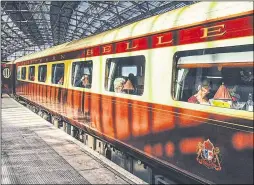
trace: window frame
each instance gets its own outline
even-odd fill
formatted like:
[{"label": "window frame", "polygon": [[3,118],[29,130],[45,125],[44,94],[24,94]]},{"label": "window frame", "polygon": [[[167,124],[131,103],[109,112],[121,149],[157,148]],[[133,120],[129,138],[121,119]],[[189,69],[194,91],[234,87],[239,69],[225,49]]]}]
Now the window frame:
[{"label": "window frame", "polygon": [[[144,95],[145,91],[145,80],[146,70],[145,72],[146,64],[146,56],[141,54],[139,55],[123,56],[119,57],[115,57],[107,58],[105,63],[104,78],[104,82],[103,87],[104,85],[104,91],[111,93],[115,93],[118,94],[131,96],[142,97]],[[136,66],[137,68],[137,73],[136,77],[137,77],[141,74],[144,80],[143,81],[143,90],[142,94],[131,94],[119,93],[114,91],[108,90],[108,79],[105,78],[109,78],[105,75],[109,75],[110,71],[108,67],[109,66],[108,62],[111,60],[120,60],[123,58],[128,58],[130,57],[141,57],[143,60],[143,65],[139,65],[141,66],[141,69],[138,69],[139,66],[133,64],[129,66]],[[125,67],[129,65],[123,64],[120,66]],[[120,73],[122,76],[122,70],[121,68]],[[119,62],[121,61],[117,61]]]},{"label": "window frame", "polygon": [[[38,65],[38,82],[40,82],[45,83],[47,80],[48,66],[47,64],[40,64],[42,65]],[[46,66],[46,76],[45,81],[40,81],[40,77],[39,79],[40,73],[40,67],[43,67],[41,66]]]},{"label": "window frame", "polygon": [[[35,81],[36,69],[36,68],[33,64],[33,66],[28,66],[28,73],[29,71],[28,76],[28,80],[30,81]],[[32,80],[30,78],[30,69],[33,67],[34,69],[34,79]]]},{"label": "window frame", "polygon": [[[58,85],[63,86],[64,85],[66,80],[65,77],[65,63],[64,62],[61,62],[57,63],[52,63],[51,66],[51,84],[54,85]],[[53,73],[54,73],[53,70],[53,66],[56,65],[60,65],[58,64],[63,64],[63,75],[64,79],[63,84],[58,84],[58,81],[57,83],[53,83],[53,76],[54,78]],[[61,79],[60,77],[59,81]]]},{"label": "window frame", "polygon": [[[20,66],[17,67],[17,72],[16,79],[19,80],[21,79],[21,73],[22,67]],[[17,74],[20,72],[20,75]]]},{"label": "window frame", "polygon": [[[93,74],[94,66],[93,62],[94,64],[93,60],[86,60],[80,61],[81,60],[77,61],[73,61],[71,64],[71,74],[70,78],[71,82],[71,87],[75,88],[90,89],[92,88],[93,84]],[[74,76],[73,75],[73,71],[75,66],[73,65],[76,63],[89,63],[87,62],[91,62],[92,66],[91,77],[90,81],[91,79],[91,86],[90,88],[84,87],[82,87],[74,86],[73,81]]]},{"label": "window frame", "polygon": [[[211,54],[228,53],[233,53],[242,52],[253,51],[253,44],[248,44],[246,45],[231,46],[225,47],[207,48],[202,49],[192,50],[179,51],[174,54],[173,57],[172,75],[171,79],[172,81],[170,89],[171,89],[171,97],[173,101],[186,103],[190,104],[194,104],[184,101],[177,100],[175,97],[175,86],[177,70],[177,64],[180,58],[183,57],[192,56],[207,55]],[[229,109],[232,110],[236,111],[240,111],[242,110],[233,109]],[[215,107],[218,108],[222,108],[222,110],[226,108],[220,107]],[[208,106],[206,105],[199,105],[202,106]],[[210,106],[213,107],[215,106]]]},{"label": "window frame", "polygon": [[[27,78],[27,66],[22,66],[21,69],[21,80],[26,80]],[[22,76],[23,67],[25,70],[25,78],[22,78],[23,74]]]}]

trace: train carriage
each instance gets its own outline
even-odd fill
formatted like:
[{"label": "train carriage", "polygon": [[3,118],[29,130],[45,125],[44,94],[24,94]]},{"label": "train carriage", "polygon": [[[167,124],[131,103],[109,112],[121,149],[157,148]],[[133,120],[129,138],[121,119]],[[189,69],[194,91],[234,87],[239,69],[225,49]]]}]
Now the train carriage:
[{"label": "train carriage", "polygon": [[[253,183],[253,6],[253,2],[202,2],[156,16],[116,29],[83,39],[63,44],[23,57],[7,64],[12,66],[15,83],[12,90],[15,97],[22,100],[51,115],[80,129],[91,136],[111,145],[136,158],[152,170],[152,174],[161,175],[176,182],[193,183]],[[156,181],[143,177],[146,181],[153,183]]]}]

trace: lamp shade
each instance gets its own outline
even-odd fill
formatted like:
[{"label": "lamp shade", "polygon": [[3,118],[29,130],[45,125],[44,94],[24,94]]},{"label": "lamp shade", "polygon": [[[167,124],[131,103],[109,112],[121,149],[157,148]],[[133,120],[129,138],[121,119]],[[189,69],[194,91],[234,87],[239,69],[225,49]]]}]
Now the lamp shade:
[{"label": "lamp shade", "polygon": [[124,86],[123,89],[124,90],[134,90],[134,88],[130,80],[127,80],[127,81]]},{"label": "lamp shade", "polygon": [[225,100],[232,100],[232,98],[226,86],[222,83],[222,84],[219,88],[214,96],[214,99]]}]

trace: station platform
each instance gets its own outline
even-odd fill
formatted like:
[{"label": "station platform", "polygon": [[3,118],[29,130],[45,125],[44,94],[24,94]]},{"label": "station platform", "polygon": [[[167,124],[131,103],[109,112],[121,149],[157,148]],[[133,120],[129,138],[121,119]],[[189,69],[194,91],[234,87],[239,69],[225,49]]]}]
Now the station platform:
[{"label": "station platform", "polygon": [[88,184],[147,184],[147,183],[120,167],[100,154],[91,149],[83,143],[77,140],[63,131],[57,128],[24,106],[14,100],[7,95],[3,95],[1,107],[2,141],[1,151],[2,169],[2,180],[1,184]]}]

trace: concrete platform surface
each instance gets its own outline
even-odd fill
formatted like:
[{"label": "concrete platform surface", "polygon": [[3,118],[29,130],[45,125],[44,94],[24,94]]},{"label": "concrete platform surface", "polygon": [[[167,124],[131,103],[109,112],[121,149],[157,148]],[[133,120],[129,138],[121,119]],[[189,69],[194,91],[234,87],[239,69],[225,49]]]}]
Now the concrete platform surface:
[{"label": "concrete platform surface", "polygon": [[57,128],[39,116],[6,95],[2,99],[2,116],[1,120],[2,128],[2,149],[1,153],[2,167],[2,180],[1,184],[86,184],[148,184],[91,149],[61,130]]}]

